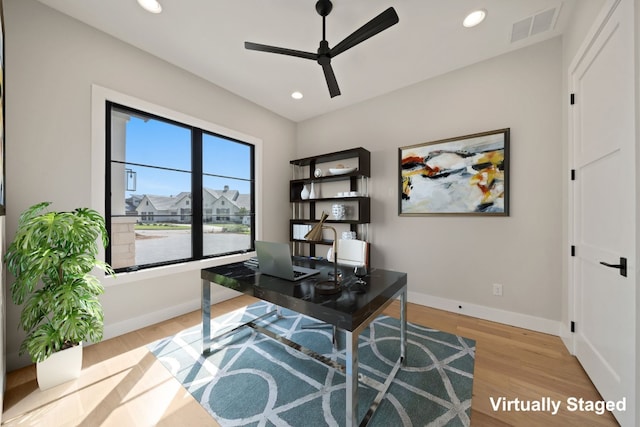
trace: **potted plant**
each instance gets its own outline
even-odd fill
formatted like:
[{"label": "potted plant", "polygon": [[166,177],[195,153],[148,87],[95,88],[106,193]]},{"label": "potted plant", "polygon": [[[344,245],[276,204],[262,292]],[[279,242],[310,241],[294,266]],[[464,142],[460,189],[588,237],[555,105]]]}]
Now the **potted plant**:
[{"label": "potted plant", "polygon": [[[99,248],[98,239],[106,247],[108,240],[104,218],[93,209],[79,208],[71,212],[54,212],[44,210],[52,203],[43,202],[30,207],[21,214],[14,239],[8,248],[5,257],[7,268],[15,278],[10,288],[13,302],[18,305],[24,304],[20,319],[20,325],[26,333],[26,337],[22,343],[19,354],[28,353],[36,364],[39,388],[45,389],[78,377],[82,366],[82,341],[99,342],[103,335],[103,312],[99,297],[104,291],[102,284],[91,272],[95,267],[113,275],[112,267],[98,258]],[[57,362],[69,353],[75,362],[63,361],[58,367]],[[53,376],[47,376],[47,366],[52,364]],[[61,372],[69,367],[69,372]]]}]

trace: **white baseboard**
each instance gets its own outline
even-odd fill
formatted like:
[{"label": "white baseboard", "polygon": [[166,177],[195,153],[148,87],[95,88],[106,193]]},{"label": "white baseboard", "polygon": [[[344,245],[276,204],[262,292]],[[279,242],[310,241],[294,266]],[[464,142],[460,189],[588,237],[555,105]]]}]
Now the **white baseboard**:
[{"label": "white baseboard", "polygon": [[200,299],[193,300],[169,307],[153,312],[147,313],[118,322],[110,324],[105,324],[103,336],[103,340],[109,339],[167,320],[198,309],[200,308]]},{"label": "white baseboard", "polygon": [[[103,339],[108,339],[122,335],[184,314],[201,309],[201,302],[199,298],[176,305],[173,305],[157,311],[148,313],[119,322],[112,324],[105,324],[103,336]],[[230,289],[219,287],[211,296],[211,303],[213,304],[233,298],[241,294]]]},{"label": "white baseboard", "polygon": [[415,292],[408,292],[407,301],[434,308],[496,322],[552,335],[560,336],[561,329],[561,322],[509,311],[443,298]]},{"label": "white baseboard", "polygon": [[[175,305],[153,312],[147,313],[118,322],[104,325],[103,340],[110,339],[151,325],[200,309],[201,305],[200,298]],[[26,366],[32,363],[28,355],[18,356],[18,352],[6,353],[6,358],[7,372]],[[212,293],[212,304],[236,297],[239,293],[230,289],[221,288]]]},{"label": "white baseboard", "polygon": [[560,325],[560,337],[570,354],[575,355],[575,344],[573,334],[568,326],[561,322]]}]

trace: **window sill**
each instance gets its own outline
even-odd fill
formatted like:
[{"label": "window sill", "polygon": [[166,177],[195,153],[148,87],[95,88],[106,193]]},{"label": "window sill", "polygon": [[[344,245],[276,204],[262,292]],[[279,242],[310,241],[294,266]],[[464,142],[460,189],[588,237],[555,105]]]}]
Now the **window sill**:
[{"label": "window sill", "polygon": [[236,254],[203,260],[186,262],[185,263],[163,266],[130,272],[116,273],[116,277],[106,276],[100,280],[106,288],[151,279],[188,272],[196,271],[200,271],[201,269],[238,262],[244,261],[253,256],[256,256],[255,252],[246,252],[248,253]]}]

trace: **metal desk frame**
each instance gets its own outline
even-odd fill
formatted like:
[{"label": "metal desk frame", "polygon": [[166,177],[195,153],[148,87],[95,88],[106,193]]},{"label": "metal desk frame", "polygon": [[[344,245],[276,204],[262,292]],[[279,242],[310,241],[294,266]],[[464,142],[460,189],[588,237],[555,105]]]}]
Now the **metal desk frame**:
[{"label": "metal desk frame", "polygon": [[[215,341],[231,334],[244,327],[249,327],[299,351],[343,373],[346,378],[346,425],[350,427],[358,425],[365,426],[369,423],[400,367],[406,365],[406,352],[407,342],[406,325],[407,287],[406,282],[396,294],[389,298],[351,331],[340,328],[345,334],[345,362],[344,366],[313,351],[257,325],[257,321],[273,315],[280,315],[279,308],[258,318],[213,337],[211,335],[211,281],[203,278],[202,283],[201,303],[202,315],[202,354],[207,354],[211,352],[211,348]],[[398,297],[400,297],[400,356],[384,384],[358,373],[358,343],[360,333],[365,329]],[[377,396],[361,422],[358,422],[358,395],[359,381],[378,390]]]}]

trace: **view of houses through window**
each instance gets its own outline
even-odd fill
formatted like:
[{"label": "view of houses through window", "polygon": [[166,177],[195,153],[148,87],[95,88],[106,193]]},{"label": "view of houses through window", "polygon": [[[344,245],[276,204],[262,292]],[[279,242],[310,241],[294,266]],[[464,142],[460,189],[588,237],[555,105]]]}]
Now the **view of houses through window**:
[{"label": "view of houses through window", "polygon": [[170,120],[116,104],[108,103],[107,167],[107,221],[111,239],[106,260],[119,272],[252,250],[254,238],[254,145],[209,132],[203,129]]}]

